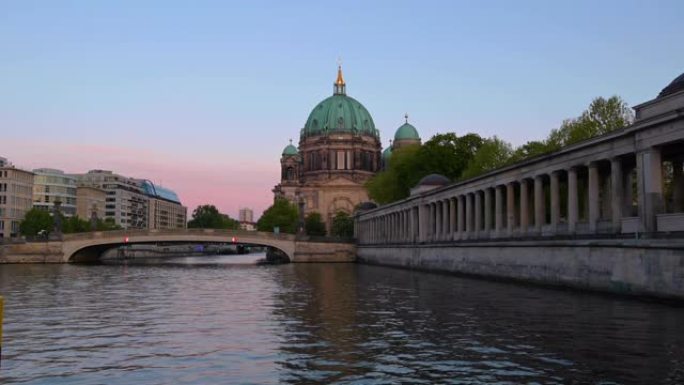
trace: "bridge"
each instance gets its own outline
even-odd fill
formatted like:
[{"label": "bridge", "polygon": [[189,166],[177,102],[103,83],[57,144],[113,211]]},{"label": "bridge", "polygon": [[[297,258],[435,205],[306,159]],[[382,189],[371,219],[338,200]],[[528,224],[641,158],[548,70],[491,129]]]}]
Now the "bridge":
[{"label": "bridge", "polygon": [[530,159],[474,178],[436,188],[427,187],[406,199],[358,214],[355,222],[359,259],[368,262],[435,269],[505,278],[528,280],[606,290],[618,287],[627,290],[684,297],[684,82],[680,75],[680,83],[673,87],[677,79],[655,99],[637,106],[634,124],[623,129],[570,146],[555,153]]},{"label": "bridge", "polygon": [[68,234],[63,235],[61,241],[33,242],[3,245],[0,251],[0,262],[12,263],[31,262],[43,262],[60,263],[97,261],[106,250],[126,245],[163,243],[167,244],[216,243],[232,243],[234,237],[237,244],[246,244],[272,247],[281,251],[293,262],[352,262],[355,258],[355,245],[331,239],[314,239],[286,234],[277,234],[251,231],[208,229],[179,229],[175,230],[125,230]]}]

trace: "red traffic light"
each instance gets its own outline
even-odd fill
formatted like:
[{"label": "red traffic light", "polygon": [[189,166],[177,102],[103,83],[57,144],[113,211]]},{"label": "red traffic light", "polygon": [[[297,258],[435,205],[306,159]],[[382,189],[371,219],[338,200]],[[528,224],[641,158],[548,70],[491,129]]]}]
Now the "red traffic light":
[{"label": "red traffic light", "polygon": [[237,243],[237,239],[234,235],[231,240],[233,244],[234,243]]},{"label": "red traffic light", "polygon": [[129,237],[126,236],[124,239],[124,243],[128,243],[129,241]]}]

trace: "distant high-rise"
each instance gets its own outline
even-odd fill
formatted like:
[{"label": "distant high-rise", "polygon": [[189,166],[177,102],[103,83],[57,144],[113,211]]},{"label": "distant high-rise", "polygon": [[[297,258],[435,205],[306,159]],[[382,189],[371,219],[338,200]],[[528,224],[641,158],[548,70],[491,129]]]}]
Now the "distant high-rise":
[{"label": "distant high-rise", "polygon": [[239,222],[246,222],[253,223],[253,210],[249,208],[241,208],[239,211]]}]

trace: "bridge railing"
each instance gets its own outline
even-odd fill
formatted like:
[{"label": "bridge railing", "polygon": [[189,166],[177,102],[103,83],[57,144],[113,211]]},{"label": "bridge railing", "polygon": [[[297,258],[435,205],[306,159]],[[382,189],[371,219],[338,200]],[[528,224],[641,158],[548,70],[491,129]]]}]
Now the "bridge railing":
[{"label": "bridge railing", "polygon": [[279,240],[294,240],[296,236],[289,234],[278,234],[243,230],[223,229],[204,229],[194,228],[192,229],[174,229],[152,230],[123,230],[101,231],[67,234],[63,234],[63,240],[68,241],[93,239],[114,238],[118,237],[122,239],[134,237],[147,236],[222,236],[226,236],[226,242],[231,242],[233,237],[238,238],[235,240],[239,243],[242,238],[250,239]]}]

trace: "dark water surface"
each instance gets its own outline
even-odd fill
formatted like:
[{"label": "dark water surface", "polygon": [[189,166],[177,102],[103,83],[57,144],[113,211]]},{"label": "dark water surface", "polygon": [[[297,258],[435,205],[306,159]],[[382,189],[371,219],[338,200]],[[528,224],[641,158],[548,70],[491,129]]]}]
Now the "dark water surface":
[{"label": "dark water surface", "polygon": [[8,384],[514,384],[684,384],[684,308],[591,294],[553,290],[363,265],[333,264],[259,266],[226,264],[232,257],[220,257],[209,260],[182,259],[163,265],[0,265],[0,292],[6,299],[3,353],[0,383]]}]

